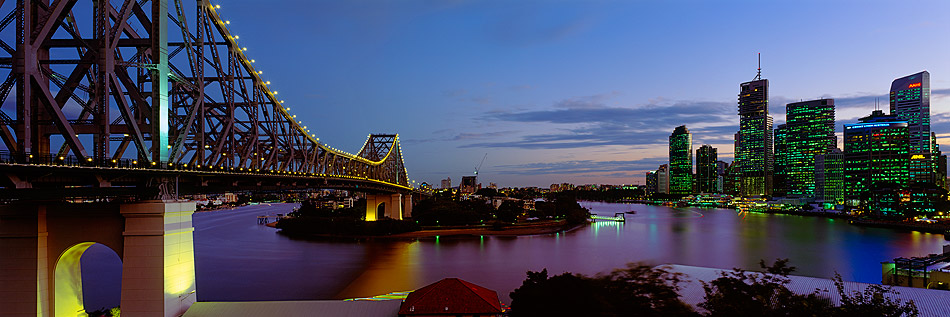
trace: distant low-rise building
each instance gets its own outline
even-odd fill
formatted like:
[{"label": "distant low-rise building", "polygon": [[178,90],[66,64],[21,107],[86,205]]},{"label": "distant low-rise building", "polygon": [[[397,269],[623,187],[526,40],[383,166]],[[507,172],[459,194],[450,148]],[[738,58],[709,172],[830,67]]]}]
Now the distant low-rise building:
[{"label": "distant low-rise building", "polygon": [[477,183],[477,176],[463,176],[459,188],[459,192],[462,194],[471,194],[476,192],[480,187]]}]

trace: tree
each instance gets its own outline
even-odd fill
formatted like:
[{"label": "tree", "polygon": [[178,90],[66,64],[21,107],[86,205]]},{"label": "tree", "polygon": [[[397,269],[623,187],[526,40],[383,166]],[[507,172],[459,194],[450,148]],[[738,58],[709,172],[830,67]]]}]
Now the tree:
[{"label": "tree", "polygon": [[815,294],[801,295],[791,292],[785,285],[790,281],[787,276],[796,269],[788,265],[788,259],[778,259],[770,266],[766,266],[764,260],[760,261],[760,265],[768,274],[749,273],[745,270],[735,269],[731,272],[723,272],[721,277],[707,283],[703,282],[705,293],[705,302],[698,304],[707,311],[707,316],[827,316],[831,306],[830,301]]},{"label": "tree", "polygon": [[890,287],[881,285],[870,285],[865,289],[863,293],[856,291],[850,294],[844,290],[844,283],[841,278],[840,274],[836,273],[834,280],[836,288],[841,298],[841,305],[836,308],[836,316],[873,317],[886,317],[915,316],[919,315],[919,311],[913,301],[903,302],[899,299],[891,298],[886,297],[888,293],[899,294]]},{"label": "tree", "polygon": [[760,261],[760,266],[764,269],[766,274],[750,273],[736,268],[731,272],[723,272],[721,277],[708,283],[703,282],[706,295],[706,301],[698,305],[707,310],[707,316],[830,316],[853,317],[884,317],[917,316],[919,313],[913,301],[903,302],[898,299],[888,297],[890,293],[899,294],[889,287],[878,285],[870,285],[862,292],[847,293],[844,289],[844,283],[838,273],[834,279],[836,290],[841,298],[841,306],[834,306],[829,299],[817,290],[809,294],[795,294],[786,287],[789,282],[788,275],[796,269],[788,264],[788,259],[778,259],[770,266],[766,266],[764,261]]},{"label": "tree", "polygon": [[659,267],[651,267],[640,264],[629,264],[626,269],[616,270],[609,274],[592,277],[577,274],[565,273],[549,278],[546,268],[540,272],[527,272],[527,277],[522,286],[509,294],[512,300],[510,315],[514,317],[523,316],[685,316],[696,315],[688,305],[680,301],[676,292],[683,276]]},{"label": "tree", "polygon": [[520,201],[510,201],[506,200],[501,204],[496,212],[496,215],[498,220],[511,223],[516,221],[523,211],[524,210],[523,205]]},{"label": "tree", "polygon": [[497,189],[491,188],[484,188],[480,189],[473,194],[478,195],[485,197],[490,197],[503,196],[505,195],[498,193]]}]

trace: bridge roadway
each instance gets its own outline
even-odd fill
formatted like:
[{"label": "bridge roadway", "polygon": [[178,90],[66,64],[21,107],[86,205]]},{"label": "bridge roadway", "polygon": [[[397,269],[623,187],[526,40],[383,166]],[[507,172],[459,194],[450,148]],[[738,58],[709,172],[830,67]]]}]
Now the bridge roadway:
[{"label": "bridge roadway", "polygon": [[157,198],[160,182],[168,185],[173,194],[183,195],[204,194],[218,194],[226,192],[295,190],[306,189],[339,189],[372,194],[397,193],[408,195],[414,192],[414,188],[408,186],[360,176],[281,171],[207,166],[184,166],[180,164],[162,168],[136,162],[130,159],[121,160],[113,166],[94,166],[80,162],[72,156],[46,164],[24,164],[3,160],[0,154],[0,172],[7,176],[0,178],[0,187],[7,187],[0,191],[0,201],[59,201],[70,199],[122,197],[127,198]]}]

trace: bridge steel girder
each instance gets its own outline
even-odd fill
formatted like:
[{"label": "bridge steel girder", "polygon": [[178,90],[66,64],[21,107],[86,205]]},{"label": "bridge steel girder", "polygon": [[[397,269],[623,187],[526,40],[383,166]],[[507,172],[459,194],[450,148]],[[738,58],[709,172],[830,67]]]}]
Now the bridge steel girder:
[{"label": "bridge steel girder", "polygon": [[[252,171],[280,175],[304,175],[385,182],[401,188],[410,187],[397,134],[371,135],[356,156],[325,145],[295,118],[256,69],[211,3],[205,0],[126,0],[117,6],[112,1],[46,0],[20,0],[0,7],[5,9],[7,18],[0,22],[0,33],[14,35],[15,49],[0,41],[0,77],[8,69],[7,79],[0,87],[0,101],[5,100],[9,92],[14,91],[16,109],[0,108],[0,164],[56,164],[71,160],[85,167],[114,167],[122,161],[134,162],[135,167],[162,170],[196,169]],[[76,19],[75,15],[90,13],[92,19]]]}]

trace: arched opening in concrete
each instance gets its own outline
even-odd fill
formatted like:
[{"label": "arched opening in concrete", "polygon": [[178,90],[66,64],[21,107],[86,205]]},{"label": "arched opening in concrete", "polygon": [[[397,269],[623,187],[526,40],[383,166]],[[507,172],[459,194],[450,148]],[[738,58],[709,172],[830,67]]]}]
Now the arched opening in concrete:
[{"label": "arched opening in concrete", "polygon": [[81,276],[85,277],[82,284],[83,290],[83,299],[87,314],[96,311],[106,311],[119,306],[121,293],[122,261],[116,252],[107,246],[96,242],[83,253],[81,260]]},{"label": "arched opening in concrete", "polygon": [[383,203],[379,203],[376,208],[376,219],[379,220],[384,219],[385,217],[385,212],[386,204],[384,201]]},{"label": "arched opening in concrete", "polygon": [[[94,273],[103,269],[94,261],[84,260],[84,255],[89,249],[93,250],[90,254],[94,260],[102,256],[111,254],[112,260],[119,260],[118,284],[114,285],[116,289],[120,288],[121,278],[121,261],[113,250],[104,245],[91,242],[82,242],[69,247],[60,255],[55,264],[53,286],[54,290],[52,299],[55,316],[76,316],[83,317],[87,316],[84,294],[93,293],[95,301],[99,300],[99,290],[91,292],[84,292],[83,273],[83,261],[90,265],[91,272],[87,270],[88,276],[96,276],[88,281],[89,285],[85,289],[90,291],[90,287],[98,288],[109,284],[109,282],[100,280]],[[89,307],[91,312],[104,307]],[[107,256],[105,262],[111,261]],[[119,306],[115,305],[108,308]]]}]

